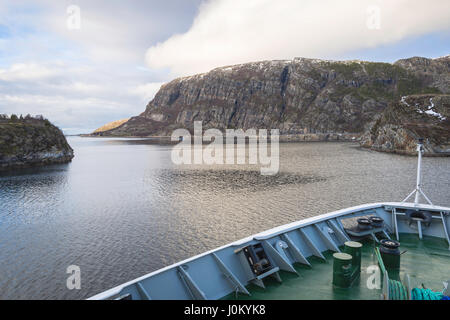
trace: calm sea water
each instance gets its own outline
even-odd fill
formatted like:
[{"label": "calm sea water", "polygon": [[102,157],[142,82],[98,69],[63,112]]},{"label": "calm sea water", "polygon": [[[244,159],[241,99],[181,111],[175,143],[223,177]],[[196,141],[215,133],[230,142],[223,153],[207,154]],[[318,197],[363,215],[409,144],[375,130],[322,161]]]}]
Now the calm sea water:
[{"label": "calm sea water", "polygon": [[[335,210],[365,203],[384,201],[400,201],[413,189],[415,182],[416,158],[366,151],[350,143],[289,143],[280,145],[280,173],[275,176],[260,176],[258,168],[250,166],[210,166],[178,167],[172,164],[170,156],[171,147],[139,139],[122,139],[69,137],[69,142],[77,154],[70,164],[18,171],[0,175],[0,299],[78,299],[85,298],[147,273],[191,256],[272,227]],[[450,158],[425,158],[423,163],[424,189],[435,204],[450,205]],[[81,269],[81,290],[68,290],[66,285],[68,265],[78,265]]]}]

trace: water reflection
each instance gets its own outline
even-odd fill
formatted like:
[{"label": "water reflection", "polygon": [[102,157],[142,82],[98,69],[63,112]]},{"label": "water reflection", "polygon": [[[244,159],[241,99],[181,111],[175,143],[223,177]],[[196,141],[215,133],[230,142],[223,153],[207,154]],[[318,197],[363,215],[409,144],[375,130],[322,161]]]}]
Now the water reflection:
[{"label": "water reflection", "polygon": [[[411,191],[415,183],[416,158],[360,150],[355,145],[342,143],[296,143],[280,144],[280,174],[273,176],[261,176],[255,166],[173,166],[170,159],[171,146],[154,140],[69,137],[69,141],[76,153],[73,163],[4,174],[0,175],[0,298],[84,298],[177,261],[263,230],[307,217],[350,206],[371,202],[400,200]],[[423,165],[425,191],[436,204],[450,205],[450,158],[425,158]],[[81,290],[69,291],[65,285],[67,277],[66,268],[72,264],[81,266]]]}]

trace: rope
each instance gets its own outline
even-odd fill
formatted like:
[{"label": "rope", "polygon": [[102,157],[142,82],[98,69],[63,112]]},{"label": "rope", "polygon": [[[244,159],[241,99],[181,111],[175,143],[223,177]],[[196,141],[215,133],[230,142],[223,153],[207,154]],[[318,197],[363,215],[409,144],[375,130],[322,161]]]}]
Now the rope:
[{"label": "rope", "polygon": [[413,289],[412,290],[412,300],[446,300],[444,294],[441,292],[435,292],[429,289],[415,288]]},{"label": "rope", "polygon": [[[413,288],[411,291],[411,300],[450,300],[450,297],[446,296],[441,292],[435,292],[429,289],[421,288]],[[407,289],[400,281],[394,280],[389,279],[388,285],[388,289],[389,295],[390,300],[408,300],[408,296]],[[375,248],[375,253],[382,272],[384,274],[386,270],[378,247]]]},{"label": "rope", "polygon": [[386,271],[386,269],[384,265],[383,260],[382,261],[381,255],[379,251],[379,248],[377,247],[373,250],[375,250],[375,254],[377,258],[378,262],[379,263],[382,274],[384,275]]},{"label": "rope", "polygon": [[[411,300],[448,300],[449,298],[445,296],[442,292],[435,292],[430,289],[420,288],[414,288],[411,292]],[[390,300],[408,300],[407,289],[400,281],[395,280],[389,280],[389,294]]]},{"label": "rope", "polygon": [[400,281],[395,280],[389,280],[389,296],[390,300],[408,300],[407,289]]}]

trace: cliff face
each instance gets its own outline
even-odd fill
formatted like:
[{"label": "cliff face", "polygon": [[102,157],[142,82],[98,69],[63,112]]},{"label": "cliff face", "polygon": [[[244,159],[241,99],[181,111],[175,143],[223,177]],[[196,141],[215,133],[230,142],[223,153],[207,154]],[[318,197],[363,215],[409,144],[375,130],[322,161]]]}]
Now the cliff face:
[{"label": "cliff face", "polygon": [[14,120],[2,118],[0,121],[0,171],[8,169],[69,162],[74,156],[73,151],[60,129],[53,125],[48,120],[38,119],[34,119]]},{"label": "cliff face", "polygon": [[361,139],[361,146],[375,150],[380,151],[390,152],[413,155],[417,154],[416,147],[417,139],[421,137],[425,138],[424,145],[425,155],[450,155],[450,95],[412,95],[403,97],[398,101],[389,105],[373,125]]},{"label": "cliff face", "polygon": [[423,93],[448,93],[450,80],[450,56],[437,59],[413,58],[400,60],[393,64],[355,61],[328,61],[313,59],[298,58],[287,61],[267,61],[217,68],[207,73],[176,79],[162,86],[159,91],[143,113],[118,127],[103,134],[125,136],[170,135],[173,130],[181,127],[192,129],[193,121],[198,120],[203,121],[203,128],[243,128],[279,128],[282,135],[295,135],[305,133],[363,133],[375,119],[390,103],[405,95]]},{"label": "cliff face", "polygon": [[424,85],[437,88],[439,90],[443,93],[450,93],[450,55],[435,59],[429,59],[421,57],[415,57],[407,59],[402,59],[397,61],[394,65],[401,67],[414,74],[420,79],[422,80],[422,85]]}]

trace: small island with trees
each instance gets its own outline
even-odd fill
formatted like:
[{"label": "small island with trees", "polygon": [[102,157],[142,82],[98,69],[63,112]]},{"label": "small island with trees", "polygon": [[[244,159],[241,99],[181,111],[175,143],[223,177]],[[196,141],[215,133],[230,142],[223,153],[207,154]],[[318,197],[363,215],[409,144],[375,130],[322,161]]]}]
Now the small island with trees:
[{"label": "small island with trees", "polygon": [[34,116],[28,115],[24,117],[13,114],[10,116],[4,114],[0,114],[0,171],[28,167],[70,162],[74,156],[73,150],[68,143],[62,131],[42,116]]}]

